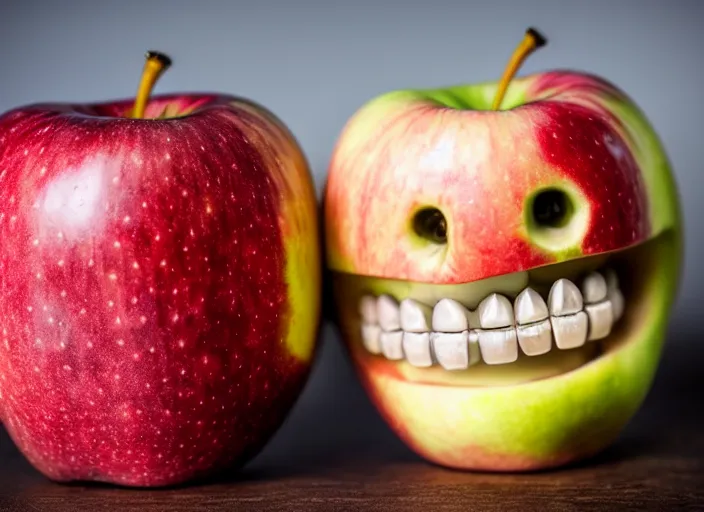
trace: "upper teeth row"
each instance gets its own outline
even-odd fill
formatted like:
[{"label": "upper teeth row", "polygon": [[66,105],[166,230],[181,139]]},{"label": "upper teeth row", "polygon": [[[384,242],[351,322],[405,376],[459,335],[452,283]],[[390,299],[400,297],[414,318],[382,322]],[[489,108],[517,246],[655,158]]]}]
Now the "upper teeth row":
[{"label": "upper teeth row", "polygon": [[377,298],[366,294],[360,301],[360,313],[362,317],[362,339],[367,350],[393,360],[405,359],[414,366],[427,367],[437,363],[447,370],[465,369],[481,360],[488,364],[502,364],[514,362],[518,357],[518,345],[528,357],[550,352],[553,338],[559,350],[580,347],[588,340],[597,340],[608,336],[614,323],[623,315],[624,301],[615,272],[609,270],[604,273],[591,272],[582,280],[581,289],[568,279],[560,279],[552,285],[547,302],[533,288],[525,288],[516,298],[513,304],[507,297],[494,293],[486,297],[473,312],[455,300],[447,298],[441,299],[434,308],[410,298],[402,300],[400,304],[389,295],[382,295]]}]

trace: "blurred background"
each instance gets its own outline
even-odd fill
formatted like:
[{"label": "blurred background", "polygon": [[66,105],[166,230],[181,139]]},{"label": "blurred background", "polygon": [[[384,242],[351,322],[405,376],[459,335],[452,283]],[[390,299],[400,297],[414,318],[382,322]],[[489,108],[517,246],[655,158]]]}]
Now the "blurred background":
[{"label": "blurred background", "polygon": [[[639,104],[658,131],[668,151],[681,192],[687,232],[685,273],[663,364],[648,402],[624,435],[629,440],[657,438],[657,429],[688,413],[680,399],[704,385],[699,357],[704,355],[700,307],[704,302],[704,238],[700,219],[704,218],[702,133],[704,70],[704,1],[693,0],[490,1],[430,0],[333,2],[324,0],[192,1],[118,1],[66,0],[53,2],[1,0],[0,9],[0,111],[39,101],[91,102],[134,95],[147,48],[169,53],[175,64],[158,84],[156,93],[205,90],[232,93],[250,98],[272,109],[294,132],[309,158],[319,192],[323,186],[333,145],[346,120],[367,100],[390,89],[439,86],[499,79],[508,57],[528,26],[537,26],[550,42],[525,63],[522,75],[554,68],[574,68],[599,74],[621,87]],[[287,468],[299,463],[332,464],[352,453],[363,457],[413,458],[381,421],[361,390],[342,351],[336,331],[327,323],[322,334],[322,348],[307,388],[284,427],[251,466]],[[655,406],[667,402],[668,414]],[[0,443],[10,443],[2,433]]]}]

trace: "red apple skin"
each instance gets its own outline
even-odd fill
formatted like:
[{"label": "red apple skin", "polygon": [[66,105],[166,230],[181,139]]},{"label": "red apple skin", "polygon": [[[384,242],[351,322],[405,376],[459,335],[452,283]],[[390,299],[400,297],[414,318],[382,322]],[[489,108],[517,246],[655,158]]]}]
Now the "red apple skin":
[{"label": "red apple skin", "polygon": [[[225,467],[242,464],[255,454],[281,424],[307,378],[314,339],[298,340],[304,350],[295,355],[285,343],[298,324],[317,325],[318,306],[315,294],[310,297],[307,320],[296,319],[286,276],[286,240],[296,236],[316,249],[315,198],[301,151],[281,123],[261,107],[237,98],[212,95],[176,95],[154,98],[146,114],[154,118],[168,106],[184,116],[178,118],[133,120],[122,117],[132,102],[95,105],[39,105],[16,110],[0,117],[0,410],[3,423],[22,452],[43,473],[56,481],[93,480],[132,486],[164,486],[203,478]],[[314,249],[305,249],[312,264],[299,270],[314,290],[319,280]]]},{"label": "red apple skin", "polygon": [[[331,269],[359,275],[441,284],[459,284],[530,269],[555,262],[627,248],[651,237],[648,198],[641,172],[629,146],[628,136],[618,121],[598,99],[607,93],[622,101],[618,91],[597,78],[577,74],[551,73],[530,80],[525,105],[501,112],[447,108],[415,95],[388,95],[356,115],[347,126],[331,159],[325,206],[328,259]],[[535,244],[526,229],[525,202],[538,188],[565,183],[579,195],[589,211],[587,226],[574,245],[554,251]],[[415,211],[424,206],[438,207],[448,219],[448,248],[429,254],[427,248],[417,243],[409,226]]]}]

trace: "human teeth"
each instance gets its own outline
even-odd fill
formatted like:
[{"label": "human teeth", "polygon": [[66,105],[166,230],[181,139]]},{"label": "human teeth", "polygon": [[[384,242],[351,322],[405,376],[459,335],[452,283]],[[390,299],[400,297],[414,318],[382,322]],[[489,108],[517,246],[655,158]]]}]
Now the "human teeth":
[{"label": "human teeth", "polygon": [[606,300],[596,304],[588,304],[585,308],[589,321],[588,340],[596,340],[605,338],[610,334],[613,323],[613,311],[611,301]]},{"label": "human teeth", "polygon": [[402,344],[403,332],[401,331],[395,331],[391,332],[381,332],[380,337],[382,353],[388,360],[400,360],[404,357]]},{"label": "human teeth", "polygon": [[408,362],[412,365],[418,367],[430,367],[433,363],[430,347],[430,334],[427,332],[420,333],[410,332],[404,332],[402,341],[404,354]]},{"label": "human teeth", "polygon": [[552,340],[550,320],[547,319],[540,322],[529,325],[519,325],[516,330],[518,342],[523,352],[529,356],[534,356],[544,354],[550,351]]},{"label": "human teeth", "polygon": [[618,288],[609,292],[609,299],[612,305],[613,317],[613,322],[618,321],[622,317],[624,310],[625,305],[624,304],[625,300],[622,293]]},{"label": "human teeth", "polygon": [[400,313],[398,304],[393,298],[387,295],[381,295],[377,301],[377,312],[379,324],[384,331],[396,331],[401,329],[400,320]]},{"label": "human teeth", "polygon": [[548,300],[550,313],[554,316],[562,316],[574,314],[582,310],[583,304],[582,296],[576,285],[567,279],[562,278],[555,282],[550,290]]},{"label": "human teeth", "polygon": [[617,274],[611,269],[606,270],[606,279],[609,299],[612,304],[613,316],[613,320],[616,321],[622,317],[624,309],[624,298],[622,293],[620,290]]},{"label": "human teeth", "polygon": [[577,313],[564,316],[551,316],[552,330],[557,347],[564,350],[579,347],[585,343],[587,336],[588,321],[587,314],[582,310]]},{"label": "human teeth", "polygon": [[404,331],[416,333],[429,332],[432,321],[433,309],[412,299],[404,299],[400,305],[400,318],[401,326]]},{"label": "human teeth", "polygon": [[434,307],[432,317],[432,326],[434,331],[452,333],[458,333],[468,330],[469,326],[468,318],[469,314],[468,310],[461,304],[455,300],[446,298],[439,301]]},{"label": "human teeth", "polygon": [[529,324],[547,319],[549,316],[547,305],[541,296],[534,290],[530,288],[526,288],[518,295],[515,301],[515,315],[517,324]]},{"label": "human teeth", "polygon": [[381,331],[380,327],[378,325],[368,324],[362,324],[362,337],[363,343],[366,349],[373,354],[377,354],[381,353],[380,337]]},{"label": "human teeth", "polygon": [[511,303],[505,296],[494,293],[483,300],[479,305],[478,309],[479,323],[482,329],[494,329],[512,326],[514,323],[513,307]]},{"label": "human teeth", "polygon": [[590,304],[599,303],[607,297],[607,285],[606,280],[599,272],[590,272],[584,279],[582,283],[582,294],[585,303]]},{"label": "human teeth", "polygon": [[478,341],[482,358],[486,364],[504,364],[516,361],[518,357],[516,330],[513,328],[503,328],[505,329],[487,330],[480,330],[477,332],[478,336]]},{"label": "human teeth", "polygon": [[616,273],[613,269],[605,269],[605,280],[607,284],[607,289],[610,291],[614,289],[619,289],[619,282],[618,277]]},{"label": "human teeth", "polygon": [[377,300],[372,296],[366,295],[361,298],[359,307],[359,311],[364,322],[368,324],[378,324],[377,305]]},{"label": "human teeth", "polygon": [[558,279],[551,287],[546,301],[534,288],[524,287],[513,301],[495,290],[479,302],[476,309],[469,309],[455,298],[445,297],[438,300],[433,309],[417,297],[404,299],[400,303],[390,295],[373,296],[365,295],[360,298],[361,334],[364,347],[373,354],[382,354],[389,360],[405,360],[413,366],[423,368],[439,365],[448,370],[463,370],[483,360],[488,365],[508,364],[517,361],[519,349],[528,356],[537,356],[549,352],[553,345],[562,350],[580,347],[589,341],[607,338],[624,311],[624,298],[619,288],[617,276],[613,270],[589,271],[580,282],[580,287],[565,278]]},{"label": "human teeth", "polygon": [[440,365],[446,370],[458,370],[467,369],[470,363],[468,344],[468,331],[453,333],[441,333],[435,332],[431,334],[431,341],[435,357]]}]

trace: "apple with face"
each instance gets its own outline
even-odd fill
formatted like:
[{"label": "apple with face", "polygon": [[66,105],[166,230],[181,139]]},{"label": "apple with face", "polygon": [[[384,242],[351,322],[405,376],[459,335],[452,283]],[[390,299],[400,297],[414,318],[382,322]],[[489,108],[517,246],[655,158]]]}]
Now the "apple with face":
[{"label": "apple with face", "polygon": [[332,157],[324,199],[327,263],[332,275],[339,326],[365,388],[390,427],[418,454],[441,465],[472,470],[517,471],[558,466],[596,453],[614,440],[645,398],[657,366],[680,271],[682,230],[676,189],[664,151],[646,118],[623,92],[598,77],[579,72],[553,71],[511,80],[523,58],[544,41],[531,29],[511,62],[501,82],[387,93],[369,102],[354,115],[342,132]]},{"label": "apple with face", "polygon": [[93,480],[131,486],[163,486],[203,478],[224,467],[242,463],[255,454],[281,424],[306,380],[315,345],[319,321],[320,251],[315,192],[304,154],[287,128],[264,107],[240,98],[210,94],[165,95],[149,99],[150,89],[169,61],[163,56],[149,53],[137,100],[85,105],[35,105],[10,111],[0,118],[0,417],[16,444],[36,468],[56,481]]}]

